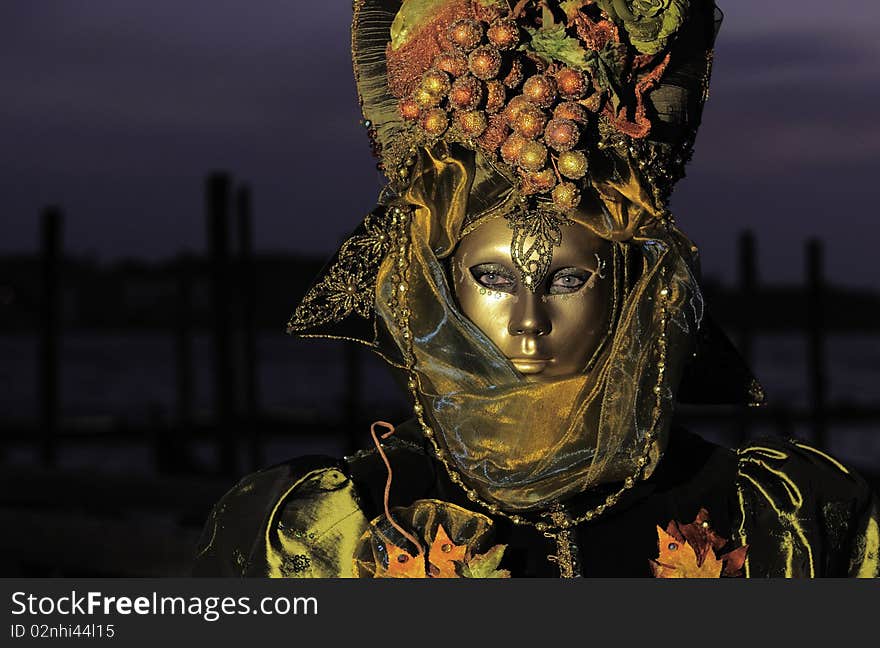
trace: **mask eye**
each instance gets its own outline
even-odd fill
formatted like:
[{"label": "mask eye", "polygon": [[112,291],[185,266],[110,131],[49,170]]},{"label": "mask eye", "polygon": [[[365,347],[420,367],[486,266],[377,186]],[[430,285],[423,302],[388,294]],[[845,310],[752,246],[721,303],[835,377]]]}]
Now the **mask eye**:
[{"label": "mask eye", "polygon": [[588,271],[578,268],[565,268],[560,270],[553,275],[549,289],[549,294],[565,294],[577,292],[587,283],[592,273]]},{"label": "mask eye", "polygon": [[511,293],[515,292],[517,282],[512,273],[503,266],[496,264],[480,264],[470,268],[470,272],[474,278],[480,285],[492,290],[503,292]]}]

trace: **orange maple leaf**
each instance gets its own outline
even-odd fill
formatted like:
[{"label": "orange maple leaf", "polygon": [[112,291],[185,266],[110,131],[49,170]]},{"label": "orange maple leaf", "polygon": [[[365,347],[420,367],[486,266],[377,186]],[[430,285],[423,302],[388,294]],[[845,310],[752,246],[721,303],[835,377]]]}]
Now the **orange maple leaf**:
[{"label": "orange maple leaf", "polygon": [[377,569],[374,575],[377,578],[427,578],[425,566],[425,557],[421,554],[413,556],[404,549],[390,542],[386,542],[386,550],[388,558],[388,566],[386,568],[377,563]]},{"label": "orange maple leaf", "polygon": [[434,539],[429,549],[428,556],[430,575],[435,578],[458,578],[457,563],[463,563],[467,550],[467,545],[456,545],[449,537],[441,523],[437,529]]},{"label": "orange maple leaf", "polygon": [[671,520],[665,530],[657,526],[659,557],[650,563],[655,577],[662,578],[714,578],[738,575],[744,564],[748,547],[742,546],[719,556],[716,554],[728,541],[715,533],[710,524],[708,512],[701,507],[693,523],[684,525]]}]

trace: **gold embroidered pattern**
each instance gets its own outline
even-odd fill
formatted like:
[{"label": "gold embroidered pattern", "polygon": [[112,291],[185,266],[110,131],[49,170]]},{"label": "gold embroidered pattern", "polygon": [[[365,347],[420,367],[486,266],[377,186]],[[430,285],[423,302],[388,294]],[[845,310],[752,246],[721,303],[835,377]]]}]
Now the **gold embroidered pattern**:
[{"label": "gold embroidered pattern", "polygon": [[287,333],[300,331],[323,324],[338,322],[354,314],[366,319],[373,315],[375,287],[377,272],[391,245],[390,220],[383,208],[370,214],[356,232],[342,246],[335,261],[330,269],[318,283],[310,289],[287,324]]},{"label": "gold embroidered pattern", "polygon": [[548,210],[539,209],[537,210],[525,210],[506,216],[509,225],[514,232],[511,244],[511,256],[521,275],[522,281],[533,293],[542,282],[552,263],[553,249],[562,243],[562,227],[570,223],[570,219],[561,213]]}]

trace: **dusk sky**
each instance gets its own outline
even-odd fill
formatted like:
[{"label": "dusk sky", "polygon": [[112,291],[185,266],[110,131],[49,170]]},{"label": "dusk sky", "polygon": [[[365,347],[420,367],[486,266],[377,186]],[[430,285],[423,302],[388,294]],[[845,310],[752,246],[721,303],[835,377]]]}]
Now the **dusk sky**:
[{"label": "dusk sky", "polygon": [[[37,217],[44,204],[59,203],[67,214],[65,241],[68,251],[107,260],[127,255],[153,259],[204,249],[203,178],[210,169],[225,169],[254,187],[256,245],[259,249],[327,255],[372,206],[381,183],[360,121],[349,55],[350,0],[210,0],[4,0],[0,6],[0,77],[3,83],[0,122],[3,223],[0,254],[34,251],[38,237]],[[705,274],[733,278],[737,233],[748,226],[757,232],[763,280],[799,282],[803,273],[802,243],[810,235],[826,240],[829,275],[836,283],[869,288],[880,287],[880,267],[876,252],[880,221],[875,192],[880,184],[880,127],[878,123],[880,3],[869,0],[838,2],[807,0],[737,0],[720,4],[726,15],[717,45],[712,91],[692,164],[672,203],[681,227],[702,247]]]}]

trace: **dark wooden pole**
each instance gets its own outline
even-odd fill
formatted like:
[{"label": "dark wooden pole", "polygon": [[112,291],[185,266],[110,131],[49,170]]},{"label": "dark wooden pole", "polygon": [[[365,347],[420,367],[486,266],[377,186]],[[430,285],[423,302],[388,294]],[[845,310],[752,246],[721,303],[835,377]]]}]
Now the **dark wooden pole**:
[{"label": "dark wooden pole", "polygon": [[181,435],[187,442],[191,437],[194,414],[194,379],[192,334],[193,326],[193,287],[194,261],[189,254],[180,256],[177,267],[177,305],[175,339],[175,346],[177,401],[177,420]]},{"label": "dark wooden pole", "polygon": [[806,245],[807,313],[808,359],[809,367],[809,389],[812,411],[812,427],[813,439],[819,448],[827,448],[827,420],[826,415],[827,383],[825,353],[825,293],[823,265],[823,249],[820,240],[810,239]]},{"label": "dark wooden pole", "polygon": [[59,372],[59,353],[61,329],[61,311],[60,268],[62,260],[62,233],[63,217],[59,207],[48,207],[43,211],[41,224],[42,302],[40,361],[40,413],[42,432],[42,443],[41,454],[43,463],[48,467],[55,466],[57,459],[57,439],[60,415]]},{"label": "dark wooden pole", "polygon": [[[751,365],[754,353],[753,344],[754,332],[751,319],[756,311],[756,304],[758,280],[756,246],[754,234],[750,231],[745,231],[740,235],[738,248],[739,254],[739,281],[741,300],[739,350],[747,364]],[[737,418],[737,433],[741,440],[746,440],[749,435],[749,412],[745,407]]]},{"label": "dark wooden pole", "polygon": [[253,469],[261,467],[263,463],[259,424],[258,365],[256,334],[256,284],[253,242],[252,198],[250,187],[243,184],[239,189],[236,196],[239,252],[239,282],[241,313],[242,341],[242,360],[243,418],[247,426],[250,462]]},{"label": "dark wooden pole", "polygon": [[221,472],[230,476],[237,472],[237,453],[234,422],[235,410],[235,380],[231,341],[233,310],[231,301],[230,244],[230,204],[231,182],[229,174],[217,172],[207,178],[206,195],[212,303],[214,410]]}]

